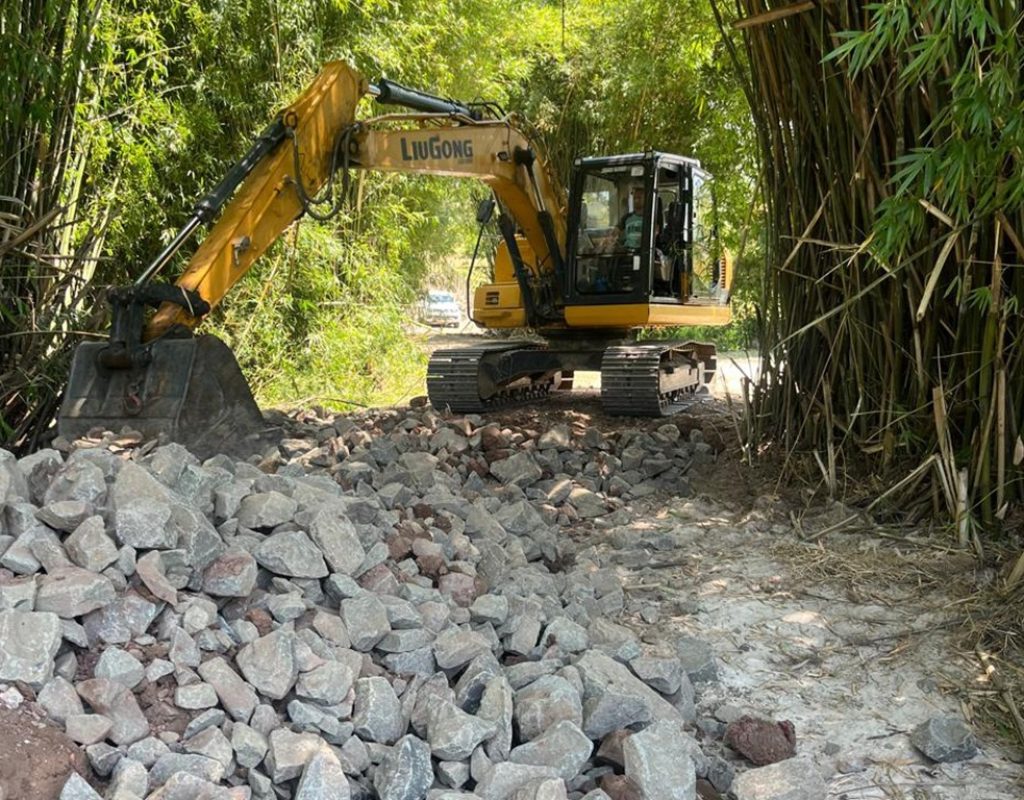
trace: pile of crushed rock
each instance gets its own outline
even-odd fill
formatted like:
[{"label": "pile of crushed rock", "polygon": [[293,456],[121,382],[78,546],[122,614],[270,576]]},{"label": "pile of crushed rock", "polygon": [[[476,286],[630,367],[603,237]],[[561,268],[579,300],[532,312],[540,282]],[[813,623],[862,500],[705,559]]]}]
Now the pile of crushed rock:
[{"label": "pile of crushed rock", "polygon": [[[707,644],[685,635],[658,651],[619,622],[625,596],[616,573],[568,535],[582,520],[608,525],[635,499],[660,490],[686,493],[688,472],[716,456],[697,428],[684,436],[675,424],[605,436],[598,429],[509,430],[475,416],[445,419],[427,407],[306,420],[272,451],[244,462],[220,454],[202,462],[179,446],[113,434],[16,458],[0,450],[0,704],[42,713],[85,750],[90,769],[71,773],[60,796],[68,800],[195,800],[380,798],[384,800],[599,800],[758,797],[765,779],[802,784],[792,797],[825,796],[820,776],[795,761],[781,780],[750,770],[734,780],[735,755],[721,743],[724,730],[696,723],[695,695],[717,672]],[[767,743],[792,756],[792,742],[774,737]]]}]

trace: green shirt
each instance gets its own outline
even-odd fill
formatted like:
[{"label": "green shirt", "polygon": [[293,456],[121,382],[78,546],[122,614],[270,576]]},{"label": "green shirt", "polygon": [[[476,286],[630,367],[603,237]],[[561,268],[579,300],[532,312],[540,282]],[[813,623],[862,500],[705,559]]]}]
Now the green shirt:
[{"label": "green shirt", "polygon": [[625,218],[623,228],[623,243],[626,248],[633,249],[639,249],[641,243],[643,224],[643,217],[635,212],[628,214]]}]

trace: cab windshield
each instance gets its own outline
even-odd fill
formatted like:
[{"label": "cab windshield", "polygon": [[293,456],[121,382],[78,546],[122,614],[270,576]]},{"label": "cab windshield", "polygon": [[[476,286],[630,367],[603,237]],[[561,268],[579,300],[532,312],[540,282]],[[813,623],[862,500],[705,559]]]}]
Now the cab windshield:
[{"label": "cab windshield", "polygon": [[626,293],[634,291],[639,275],[640,256],[650,249],[647,203],[647,181],[643,165],[614,165],[595,169],[583,176],[579,224],[576,241],[577,291],[584,293]]}]

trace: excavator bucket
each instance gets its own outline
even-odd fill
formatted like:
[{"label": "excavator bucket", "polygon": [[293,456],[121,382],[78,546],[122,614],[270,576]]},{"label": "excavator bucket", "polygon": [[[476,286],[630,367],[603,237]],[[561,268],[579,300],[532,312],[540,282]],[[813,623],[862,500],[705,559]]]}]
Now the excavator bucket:
[{"label": "excavator bucket", "polygon": [[253,451],[265,426],[262,416],[232,351],[214,335],[203,335],[198,337],[160,339],[147,346],[151,356],[148,365],[132,369],[108,369],[101,364],[98,356],[108,345],[102,342],[81,344],[75,352],[70,377],[58,421],[58,434],[71,439],[82,437],[95,428],[119,431],[126,426],[150,438],[160,436],[181,444],[202,458],[221,452],[241,455]]}]

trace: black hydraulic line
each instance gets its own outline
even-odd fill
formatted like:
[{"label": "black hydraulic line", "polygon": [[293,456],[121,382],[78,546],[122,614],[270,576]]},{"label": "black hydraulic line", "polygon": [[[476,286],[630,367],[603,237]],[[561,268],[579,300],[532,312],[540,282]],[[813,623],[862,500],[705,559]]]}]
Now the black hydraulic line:
[{"label": "black hydraulic line", "polygon": [[565,276],[564,259],[556,238],[551,214],[546,209],[537,212],[537,218],[549,250],[552,255],[556,286],[558,287],[558,295],[557,300],[564,301],[565,293]]},{"label": "black hydraulic line", "polygon": [[471,304],[471,281],[484,230],[485,224],[479,226],[478,234],[466,280],[466,309],[470,320],[476,324],[480,324],[473,315],[474,308]]},{"label": "black hydraulic line", "polygon": [[396,83],[387,79],[380,79],[376,85],[377,93],[375,98],[378,103],[401,106],[410,109],[427,113],[459,114],[475,120],[483,118],[481,110],[455,100],[434,95]]},{"label": "black hydraulic line", "polygon": [[207,222],[217,213],[242,182],[262,159],[284,139],[287,127],[283,119],[279,115],[259,136],[245,156],[231,168],[219,184],[197,203],[193,210],[193,214],[199,217],[202,222]]},{"label": "black hydraulic line", "polygon": [[242,182],[262,159],[278,145],[285,137],[286,127],[282,119],[279,117],[263,130],[244,157],[231,168],[221,181],[194,206],[191,217],[174,238],[134,282],[134,286],[141,286],[149,282],[155,274],[165,266],[200,225],[211,220]]},{"label": "black hydraulic line", "polygon": [[499,215],[498,223],[499,228],[507,247],[513,264],[514,272],[522,294],[528,326],[532,327],[536,325],[537,318],[535,302],[529,280],[528,272],[523,262],[520,250],[516,241],[516,226],[514,221],[506,212]]}]

